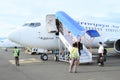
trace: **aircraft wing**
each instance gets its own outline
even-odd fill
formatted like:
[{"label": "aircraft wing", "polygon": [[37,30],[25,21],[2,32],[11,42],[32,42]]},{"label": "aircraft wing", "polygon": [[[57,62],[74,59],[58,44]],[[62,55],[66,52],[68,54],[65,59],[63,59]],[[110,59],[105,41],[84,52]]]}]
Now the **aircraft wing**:
[{"label": "aircraft wing", "polygon": [[113,47],[115,42],[117,42],[115,41],[119,39],[113,38],[109,38],[111,39],[106,39],[104,42],[105,46],[108,47]]}]

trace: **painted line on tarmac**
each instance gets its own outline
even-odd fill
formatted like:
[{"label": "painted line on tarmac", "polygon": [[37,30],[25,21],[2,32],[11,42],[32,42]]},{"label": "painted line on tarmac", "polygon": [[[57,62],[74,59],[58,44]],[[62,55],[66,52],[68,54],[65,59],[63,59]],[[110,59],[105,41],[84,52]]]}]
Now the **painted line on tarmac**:
[{"label": "painted line on tarmac", "polygon": [[[33,63],[42,62],[42,60],[40,60],[33,58],[29,58],[31,59],[21,59],[19,60],[20,64],[22,64]],[[15,64],[15,60],[10,60],[8,61],[12,64]]]}]

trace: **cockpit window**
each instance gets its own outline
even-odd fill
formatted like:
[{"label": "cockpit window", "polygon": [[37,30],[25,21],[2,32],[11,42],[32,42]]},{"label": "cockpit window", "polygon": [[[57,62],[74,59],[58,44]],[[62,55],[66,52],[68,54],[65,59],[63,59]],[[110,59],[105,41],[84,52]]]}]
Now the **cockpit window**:
[{"label": "cockpit window", "polygon": [[25,26],[32,27],[37,27],[41,25],[41,23],[26,23],[22,26],[24,26],[27,27]]}]

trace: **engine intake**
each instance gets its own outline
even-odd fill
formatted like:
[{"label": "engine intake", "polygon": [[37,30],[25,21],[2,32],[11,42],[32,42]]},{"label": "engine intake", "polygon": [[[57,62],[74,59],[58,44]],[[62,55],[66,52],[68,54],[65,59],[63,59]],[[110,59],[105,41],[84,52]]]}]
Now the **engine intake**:
[{"label": "engine intake", "polygon": [[115,51],[119,53],[120,53],[120,40],[119,38],[116,42],[115,40],[114,47]]}]

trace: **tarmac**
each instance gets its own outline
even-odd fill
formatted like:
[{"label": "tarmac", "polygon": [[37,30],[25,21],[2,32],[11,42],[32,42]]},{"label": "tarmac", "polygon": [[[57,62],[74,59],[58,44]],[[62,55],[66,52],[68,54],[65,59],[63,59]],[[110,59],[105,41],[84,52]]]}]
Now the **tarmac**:
[{"label": "tarmac", "polygon": [[120,80],[120,56],[111,56],[107,57],[107,62],[105,62],[105,66],[103,67],[99,67],[96,63],[97,58],[95,56],[93,59],[94,63],[92,64],[82,64],[78,66],[77,67],[77,73],[68,73],[69,63],[65,62],[60,62],[54,61],[53,56],[54,55],[49,55],[49,60],[47,61],[43,61],[40,59],[40,55],[32,55],[28,54],[23,51],[21,51],[20,56],[20,66],[15,66],[14,62],[14,58],[12,52],[12,50],[9,50],[6,52],[2,50],[0,50],[0,80]]}]

